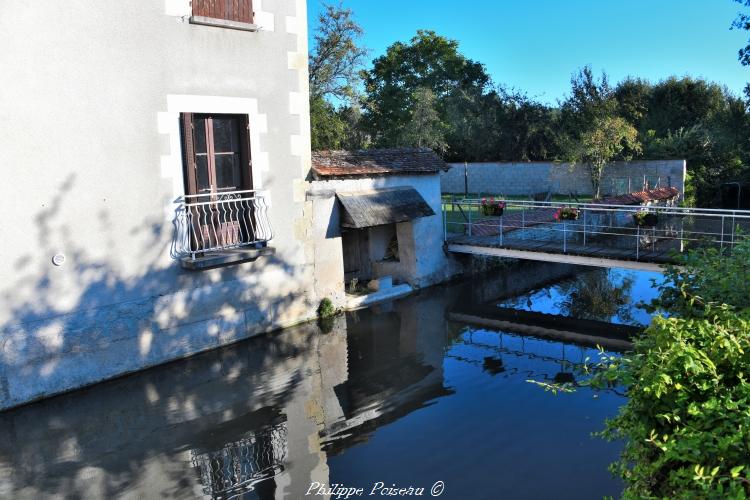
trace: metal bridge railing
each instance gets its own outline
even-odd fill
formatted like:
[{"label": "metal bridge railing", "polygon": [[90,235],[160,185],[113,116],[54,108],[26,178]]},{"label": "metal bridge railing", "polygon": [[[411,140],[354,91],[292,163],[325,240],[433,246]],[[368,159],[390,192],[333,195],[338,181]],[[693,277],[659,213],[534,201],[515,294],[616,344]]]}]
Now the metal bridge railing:
[{"label": "metal bridge railing", "polygon": [[484,243],[509,247],[521,241],[530,240],[557,245],[564,254],[573,247],[602,247],[631,250],[637,260],[645,250],[666,253],[671,250],[682,251],[689,247],[702,246],[714,246],[718,248],[732,248],[736,242],[750,234],[750,211],[676,207],[664,202],[660,205],[655,202],[645,205],[620,205],[593,203],[569,203],[499,199],[489,200],[465,198],[442,202],[445,241],[469,237],[478,244]]}]

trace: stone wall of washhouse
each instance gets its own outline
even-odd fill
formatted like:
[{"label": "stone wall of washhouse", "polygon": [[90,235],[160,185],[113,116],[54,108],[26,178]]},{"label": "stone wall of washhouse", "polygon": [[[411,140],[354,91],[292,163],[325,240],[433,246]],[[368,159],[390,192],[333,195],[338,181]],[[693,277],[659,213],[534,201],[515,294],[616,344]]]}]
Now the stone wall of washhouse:
[{"label": "stone wall of washhouse", "polygon": [[[452,163],[448,171],[441,173],[441,192],[446,193],[464,194],[468,183],[468,193],[502,194],[508,196],[523,196],[550,191],[554,194],[592,195],[592,186],[586,165],[551,162],[483,162],[481,163]],[[641,190],[645,179],[650,187],[663,187],[671,185],[684,192],[686,161],[682,160],[642,160],[644,161],[614,162],[605,167],[601,185],[602,195],[622,193]]]}]

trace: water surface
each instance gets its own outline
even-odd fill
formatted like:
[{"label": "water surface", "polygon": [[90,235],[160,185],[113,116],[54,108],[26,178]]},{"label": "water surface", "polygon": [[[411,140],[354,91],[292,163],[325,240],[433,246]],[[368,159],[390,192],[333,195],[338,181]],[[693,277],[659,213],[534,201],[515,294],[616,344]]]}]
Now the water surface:
[{"label": "water surface", "polygon": [[[595,349],[450,321],[447,316],[467,303],[506,304],[560,313],[571,280],[583,279],[579,267],[537,264],[523,266],[514,274],[505,270],[488,279],[426,290],[395,303],[340,316],[323,331],[312,323],[0,414],[0,496],[10,498],[324,498],[308,494],[312,485],[360,487],[366,496],[376,486],[424,488],[425,497],[438,481],[445,485],[441,498],[596,498],[619,494],[622,485],[606,469],[619,453],[620,445],[591,437],[626,399],[615,391],[594,392],[589,389],[553,396],[526,381],[576,380],[576,366],[596,354]],[[641,275],[636,275],[627,292],[631,305],[650,296]],[[616,271],[607,276],[618,287],[630,274]],[[628,320],[624,308],[607,317],[615,322]],[[630,310],[631,318],[642,322],[648,318]]]}]

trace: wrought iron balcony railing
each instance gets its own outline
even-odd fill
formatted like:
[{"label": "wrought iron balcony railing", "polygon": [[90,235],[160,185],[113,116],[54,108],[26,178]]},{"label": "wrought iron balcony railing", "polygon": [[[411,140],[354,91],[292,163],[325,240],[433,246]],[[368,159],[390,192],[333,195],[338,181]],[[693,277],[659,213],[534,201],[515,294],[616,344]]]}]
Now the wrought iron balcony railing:
[{"label": "wrought iron balcony railing", "polygon": [[253,190],[243,190],[193,195],[186,195],[179,200],[175,215],[175,235],[173,253],[176,257],[189,257],[193,259],[214,252],[243,247],[262,247],[274,237],[268,215],[268,202],[261,192]]}]

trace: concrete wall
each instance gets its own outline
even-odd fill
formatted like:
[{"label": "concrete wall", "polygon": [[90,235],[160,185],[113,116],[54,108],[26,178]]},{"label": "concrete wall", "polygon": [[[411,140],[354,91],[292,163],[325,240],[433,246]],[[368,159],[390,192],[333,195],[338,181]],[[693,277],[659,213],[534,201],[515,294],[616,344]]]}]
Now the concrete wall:
[{"label": "concrete wall", "polygon": [[[412,176],[387,176],[371,178],[321,180],[312,182],[307,197],[313,203],[316,276],[327,286],[327,294],[339,304],[343,304],[344,287],[343,257],[339,224],[338,205],[335,198],[335,192],[353,192],[404,186],[416,189],[434,211],[435,215],[397,224],[396,228],[399,245],[400,269],[401,274],[397,277],[417,287],[428,286],[445,280],[461,272],[461,265],[443,252],[443,228],[442,224],[440,182],[437,175],[416,175]],[[335,280],[340,280],[340,286],[336,286]]]},{"label": "concrete wall", "polygon": [[[261,31],[251,32],[189,24],[190,0],[140,1],[127,3],[40,0],[7,4],[0,21],[0,106],[2,110],[0,159],[5,181],[1,207],[4,243],[0,248],[0,409],[185,356],[312,317],[318,302],[311,241],[312,205],[305,202],[305,179],[310,167],[307,68],[306,4],[304,0],[255,0],[253,5]],[[268,195],[276,256],[204,273],[183,271],[170,254],[176,200],[184,194],[179,114],[186,111],[248,114],[249,118],[254,182]],[[67,257],[63,266],[53,266],[51,258],[60,252]]]},{"label": "concrete wall", "polygon": [[[467,164],[468,176],[468,193],[479,193],[501,194],[511,196],[546,192],[550,190],[554,193],[567,194],[571,192],[580,195],[590,195],[592,191],[591,181],[585,165],[549,162],[505,163],[497,163],[471,163]],[[686,164],[685,160],[658,160],[649,161],[613,162],[605,167],[601,186],[602,194],[622,194],[627,191],[629,178],[632,192],[640,190],[645,176],[652,186],[660,178],[660,186],[666,186],[670,180],[672,185],[684,193],[685,172]],[[463,194],[465,190],[465,169],[463,163],[453,163],[448,171],[441,173],[441,189],[443,193]]]}]

